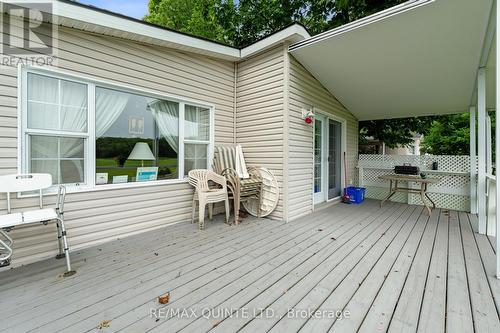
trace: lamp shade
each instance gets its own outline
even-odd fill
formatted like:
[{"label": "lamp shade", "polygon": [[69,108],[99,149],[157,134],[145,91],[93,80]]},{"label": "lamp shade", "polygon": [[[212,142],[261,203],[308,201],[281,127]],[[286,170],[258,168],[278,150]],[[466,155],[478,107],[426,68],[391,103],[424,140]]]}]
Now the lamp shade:
[{"label": "lamp shade", "polygon": [[153,154],[147,143],[141,142],[137,142],[134,147],[128,158],[130,160],[154,160],[156,159]]}]

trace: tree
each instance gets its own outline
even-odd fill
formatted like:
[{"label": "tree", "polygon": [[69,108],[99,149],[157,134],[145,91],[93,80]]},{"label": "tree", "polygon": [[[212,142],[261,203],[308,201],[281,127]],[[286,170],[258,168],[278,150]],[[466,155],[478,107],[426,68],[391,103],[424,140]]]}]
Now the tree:
[{"label": "tree", "polygon": [[424,137],[421,147],[421,152],[437,155],[465,155],[469,154],[469,139],[470,135],[469,122],[469,116],[467,112],[462,114],[452,115],[440,118],[433,121],[429,130]]},{"label": "tree", "polygon": [[181,32],[188,33],[213,40],[231,44],[235,38],[235,33],[237,21],[235,7],[233,1],[221,0],[150,0],[148,8],[149,13],[145,16],[144,20],[148,22],[163,26]]},{"label": "tree", "polygon": [[366,141],[366,137],[372,137],[375,139],[385,143],[390,148],[395,148],[399,146],[408,146],[413,143],[413,138],[415,133],[418,133],[426,135],[434,119],[433,117],[415,117],[413,118],[406,118],[382,120],[362,121],[359,123],[360,135],[360,142]]},{"label": "tree", "polygon": [[[470,151],[469,143],[470,141],[470,122],[468,113],[437,117],[432,123],[423,140],[421,147],[421,152],[437,155],[469,155]],[[492,126],[491,130],[492,134],[492,148],[493,160],[495,157],[495,112],[489,112]]]},{"label": "tree", "polygon": [[244,46],[250,44],[263,37],[279,30],[295,22],[301,23],[313,35],[355,20],[403,2],[407,0],[240,0],[237,5],[231,0],[149,0],[149,13],[144,19],[149,22],[164,26],[175,30],[192,34],[236,46]]}]

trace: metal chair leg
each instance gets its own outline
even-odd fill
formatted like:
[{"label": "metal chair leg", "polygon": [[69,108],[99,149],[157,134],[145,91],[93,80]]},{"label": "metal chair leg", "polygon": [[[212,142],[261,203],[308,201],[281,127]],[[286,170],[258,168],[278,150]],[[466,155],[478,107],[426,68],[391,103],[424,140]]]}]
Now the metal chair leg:
[{"label": "metal chair leg", "polygon": [[61,233],[64,247],[65,259],[66,257],[67,270],[64,274],[64,277],[68,277],[73,275],[77,272],[71,269],[70,255],[70,251],[67,239],[67,235],[63,219],[62,218],[58,218],[61,228]]},{"label": "metal chair leg", "polygon": [[6,244],[11,248],[13,244],[13,239],[9,236],[8,235],[5,231],[0,229],[0,235],[4,237],[7,243],[4,244]]},{"label": "metal chair leg", "polygon": [[13,252],[12,247],[11,249],[12,242],[11,238],[4,233],[4,232],[0,230],[1,234],[7,238],[7,242],[11,243],[9,245],[1,239],[0,240],[0,247],[7,251],[7,253],[1,256],[0,257],[0,267],[5,267],[10,265],[10,263]]},{"label": "metal chair leg", "polygon": [[62,236],[61,229],[59,221],[56,223],[58,238],[58,246],[59,252],[56,256],[56,259],[61,259],[65,257],[64,250],[63,252]]}]

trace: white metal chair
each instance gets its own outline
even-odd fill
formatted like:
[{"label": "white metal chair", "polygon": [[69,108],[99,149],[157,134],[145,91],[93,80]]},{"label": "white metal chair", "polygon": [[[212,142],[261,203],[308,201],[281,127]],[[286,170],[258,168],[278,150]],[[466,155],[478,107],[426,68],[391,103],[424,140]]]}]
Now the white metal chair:
[{"label": "white metal chair", "polygon": [[[66,192],[64,186],[59,186],[58,190],[56,208],[44,208],[43,203],[43,190],[52,186],[52,176],[49,174],[21,174],[19,175],[12,175],[0,176],[0,193],[6,193],[7,207],[7,214],[0,216],[0,267],[9,265],[13,252],[12,246],[14,240],[6,233],[14,228],[23,225],[37,223],[48,224],[48,222],[55,221],[57,225],[59,253],[56,258],[60,259],[66,257],[67,270],[63,276],[70,276],[77,273],[71,269],[70,254],[64,222],[64,204]],[[32,192],[37,190],[39,197],[39,209],[35,209],[21,212],[12,213],[11,208],[11,193],[22,192]]]},{"label": "white metal chair", "polygon": [[[205,208],[208,203],[209,210],[209,219],[212,219],[213,207],[213,203],[225,201],[226,219],[227,224],[229,221],[229,203],[226,180],[224,176],[219,175],[212,171],[203,169],[195,169],[188,172],[189,182],[195,189],[192,206],[192,223],[194,223],[195,212],[196,208],[196,201],[199,201],[199,229],[204,229],[204,222]],[[210,181],[220,186],[217,188],[210,188]]]}]

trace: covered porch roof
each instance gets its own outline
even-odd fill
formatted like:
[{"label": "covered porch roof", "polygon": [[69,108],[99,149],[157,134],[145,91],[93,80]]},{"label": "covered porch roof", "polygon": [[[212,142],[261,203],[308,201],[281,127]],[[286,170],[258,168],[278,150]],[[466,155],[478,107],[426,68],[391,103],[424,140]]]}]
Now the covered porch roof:
[{"label": "covered porch roof", "polygon": [[[466,112],[474,102],[477,72],[479,67],[487,67],[487,91],[491,91],[488,96],[494,96],[494,71],[496,46],[489,25],[493,4],[493,0],[414,0],[305,40],[290,46],[290,53],[360,120],[381,119]],[[487,98],[487,108],[494,108],[495,98]]]}]

